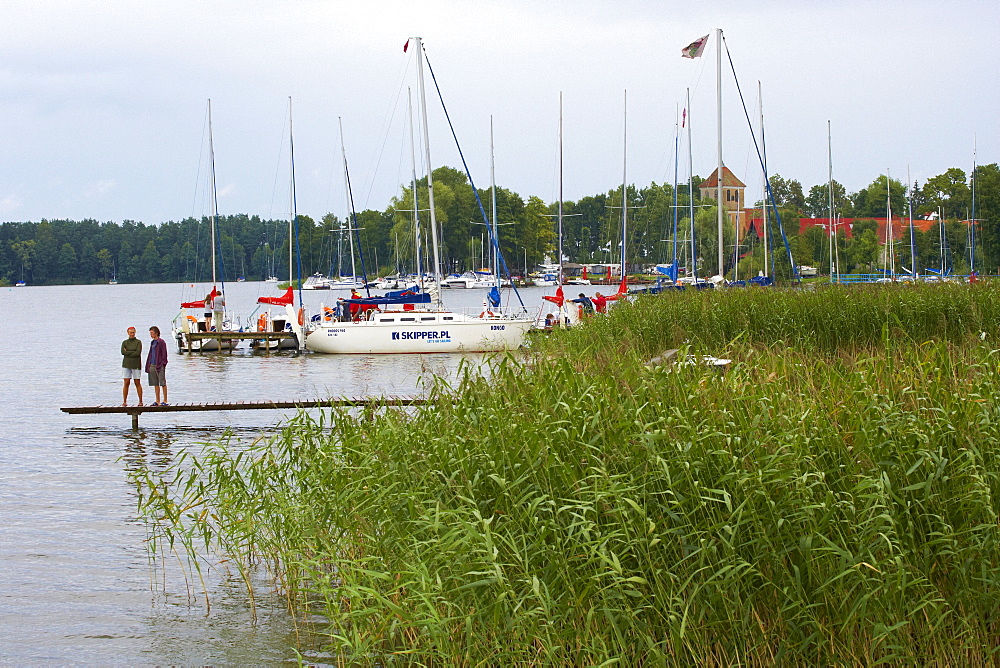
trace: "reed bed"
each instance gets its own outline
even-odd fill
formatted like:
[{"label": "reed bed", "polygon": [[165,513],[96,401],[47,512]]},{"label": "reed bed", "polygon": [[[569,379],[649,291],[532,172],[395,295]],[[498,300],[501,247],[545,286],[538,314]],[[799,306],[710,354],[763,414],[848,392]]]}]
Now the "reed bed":
[{"label": "reed bed", "polygon": [[[930,663],[966,665],[996,662],[1000,642],[1000,534],[998,523],[1000,415],[993,399],[1000,394],[1000,303],[997,287],[980,285],[870,290],[758,291],[659,295],[620,305],[608,316],[539,343],[528,358],[497,357],[487,378],[470,370],[451,387],[439,381],[430,391],[439,403],[418,409],[300,414],[276,438],[238,449],[223,440],[163,475],[139,474],[140,509],[155,521],[155,543],[226,554],[245,572],[261,562],[271,567],[294,610],[321,612],[334,663],[343,664],[504,665],[706,665]],[[733,358],[726,372],[695,364],[648,366],[646,360],[669,347]]]}]

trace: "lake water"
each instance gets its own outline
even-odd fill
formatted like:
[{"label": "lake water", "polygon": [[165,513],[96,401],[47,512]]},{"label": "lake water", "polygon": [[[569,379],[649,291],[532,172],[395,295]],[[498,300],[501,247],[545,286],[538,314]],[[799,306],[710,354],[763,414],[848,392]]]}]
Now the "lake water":
[{"label": "lake water", "polygon": [[[0,664],[269,664],[295,660],[296,635],[292,620],[280,600],[258,599],[255,615],[240,587],[217,573],[207,579],[211,605],[207,610],[196,582],[190,589],[178,565],[169,561],[164,568],[150,566],[146,548],[147,528],[136,516],[137,494],[127,480],[130,467],[163,468],[185,450],[215,439],[226,426],[246,440],[273,429],[284,413],[280,411],[255,411],[142,414],[139,432],[132,432],[128,415],[66,415],[59,407],[121,404],[120,344],[133,324],[148,351],[148,326],[158,325],[169,341],[168,389],[171,403],[318,399],[324,397],[419,393],[421,381],[435,375],[452,376],[462,355],[343,356],[250,354],[245,345],[233,354],[179,355],[168,334],[180,302],[200,299],[207,291],[206,285],[119,285],[2,288],[4,318],[0,322],[0,339],[5,347],[0,364],[0,624]],[[240,283],[227,285],[228,307],[249,316],[259,295],[278,295],[274,284]],[[449,307],[480,306],[482,290],[450,290],[444,293]],[[308,311],[334,299],[338,292],[303,292]],[[537,308],[553,289],[528,288],[521,291],[527,306]],[[566,291],[591,295],[603,288],[587,286]],[[143,378],[146,404],[154,399]]]}]

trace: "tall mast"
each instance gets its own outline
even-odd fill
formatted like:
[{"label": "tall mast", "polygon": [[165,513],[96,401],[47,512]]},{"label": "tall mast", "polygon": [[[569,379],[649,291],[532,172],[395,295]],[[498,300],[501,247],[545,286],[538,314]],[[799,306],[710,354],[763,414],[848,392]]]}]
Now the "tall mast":
[{"label": "tall mast", "polygon": [[292,98],[289,96],[289,127],[290,149],[290,201],[292,212],[292,216],[289,221],[288,235],[289,245],[288,259],[289,275],[289,283],[292,284],[294,279],[293,274],[293,245],[294,241],[293,228],[295,215],[294,210],[295,175],[294,174],[294,153],[292,137]]},{"label": "tall mast", "polygon": [[623,114],[624,118],[623,127],[623,175],[622,198],[621,247],[621,264],[622,280],[626,275],[626,246],[627,224],[627,90],[625,90],[624,95]]},{"label": "tall mast", "polygon": [[411,90],[408,86],[409,131],[411,154],[412,180],[412,187],[415,257],[417,281],[419,286],[423,287],[423,271],[421,261],[421,243],[418,210],[417,183],[413,118],[413,112],[411,94]]},{"label": "tall mast", "polygon": [[218,211],[216,178],[214,152],[214,142],[212,128],[211,101],[209,98],[208,103],[208,122],[210,153],[210,164],[211,166],[210,175],[212,194],[213,217],[210,226],[211,256],[211,266],[213,291],[215,288],[217,278],[216,273],[216,227],[218,223]]},{"label": "tall mast", "polygon": [[977,166],[976,143],[976,138],[974,134],[974,153],[973,168],[971,178],[971,199],[970,244],[970,276],[975,270],[975,239],[976,217],[976,170]]},{"label": "tall mast", "polygon": [[562,91],[560,91],[559,98],[559,124],[558,128],[559,150],[559,182],[558,221],[558,261],[557,284],[562,286],[563,282],[563,172],[563,130],[562,115],[563,111],[562,98]]},{"label": "tall mast", "polygon": [[915,239],[912,212],[912,184],[909,166],[907,172],[907,200],[908,216],[910,239],[911,261],[911,275],[915,280],[917,277]]},{"label": "tall mast", "polygon": [[834,258],[834,249],[836,233],[835,230],[834,207],[832,170],[832,142],[831,123],[828,119],[828,212],[829,236],[830,282],[834,282],[836,272],[836,268]]},{"label": "tall mast", "polygon": [[892,221],[891,198],[891,188],[889,171],[887,168],[887,204],[886,249],[886,261],[885,266],[890,272],[890,278],[895,278],[894,250],[894,239]]},{"label": "tall mast", "polygon": [[696,245],[695,238],[695,213],[693,193],[693,152],[691,140],[692,133],[691,129],[692,121],[692,114],[690,102],[690,91],[688,87],[686,94],[687,121],[688,137],[689,176],[688,180],[689,200],[690,243],[691,253],[690,262],[691,264],[688,273],[688,277],[694,277],[696,285],[697,279]]},{"label": "tall mast", "polygon": [[939,235],[940,261],[940,271],[942,276],[946,275],[947,266],[946,253],[947,238],[946,231],[945,220],[943,214],[943,210],[940,205],[938,209]]},{"label": "tall mast", "polygon": [[437,225],[434,200],[431,159],[429,145],[429,137],[427,117],[423,68],[423,56],[422,41],[420,37],[414,37],[417,49],[417,59],[418,87],[421,106],[422,127],[424,138],[424,147],[427,173],[428,195],[430,214],[430,225],[434,258],[434,279],[437,290],[435,297],[437,304],[442,305],[440,296],[441,288],[440,282],[441,276]]},{"label": "tall mast", "polygon": [[493,118],[491,114],[490,119],[490,162],[491,184],[491,219],[492,235],[490,251],[490,267],[497,281],[497,285],[499,288],[500,274],[496,255],[499,244],[498,238],[495,171],[494,152]]},{"label": "tall mast", "polygon": [[764,191],[762,195],[762,225],[761,232],[763,240],[763,274],[765,277],[769,275],[769,264],[768,260],[769,250],[768,217],[767,219],[767,186],[766,147],[764,139],[764,122],[762,94],[760,81],[758,81],[758,96],[760,104],[760,127],[762,154],[764,186]]},{"label": "tall mast", "polygon": [[679,211],[678,208],[678,195],[677,191],[678,185],[679,155],[680,127],[676,106],[675,107],[675,164],[673,186],[673,225],[672,248],[672,263],[674,275],[673,279],[677,279],[677,240]]},{"label": "tall mast", "polygon": [[724,234],[723,217],[723,162],[722,139],[723,135],[722,116],[722,32],[720,27],[716,30],[717,38],[717,164],[717,221],[718,243],[718,275],[723,278],[724,268],[724,244],[723,240]]},{"label": "tall mast", "polygon": [[348,212],[347,216],[348,224],[349,249],[351,258],[351,279],[356,285],[357,277],[355,259],[354,236],[353,205],[352,207],[348,168],[341,117],[338,117],[338,122],[340,135],[342,154],[343,171],[345,186],[345,202]]}]

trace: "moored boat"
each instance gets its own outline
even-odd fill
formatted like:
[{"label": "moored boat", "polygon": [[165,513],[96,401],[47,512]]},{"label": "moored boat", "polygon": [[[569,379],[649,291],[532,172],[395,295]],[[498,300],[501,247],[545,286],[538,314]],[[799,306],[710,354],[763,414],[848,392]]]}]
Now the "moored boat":
[{"label": "moored boat", "polygon": [[[350,354],[420,353],[498,351],[515,349],[523,344],[536,318],[522,305],[518,308],[500,308],[500,293],[495,277],[482,309],[478,314],[445,308],[440,298],[441,272],[426,110],[423,71],[424,54],[421,39],[414,37],[406,43],[416,47],[418,84],[422,115],[429,212],[434,261],[434,286],[430,292],[405,291],[389,294],[383,297],[356,298],[342,301],[337,315],[324,310],[321,321],[306,337],[306,347],[314,352]],[[495,237],[491,232],[491,242],[499,255]]]}]

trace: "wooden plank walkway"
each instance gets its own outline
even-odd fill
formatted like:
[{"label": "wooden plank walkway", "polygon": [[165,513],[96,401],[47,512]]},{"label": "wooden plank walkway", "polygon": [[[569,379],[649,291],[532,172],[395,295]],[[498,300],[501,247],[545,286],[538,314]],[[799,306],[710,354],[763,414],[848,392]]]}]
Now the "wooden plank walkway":
[{"label": "wooden plank walkway", "polygon": [[171,404],[159,406],[146,405],[142,406],[132,405],[128,406],[110,405],[62,407],[61,411],[70,414],[129,414],[132,418],[132,429],[138,429],[138,416],[143,413],[159,413],[205,411],[264,410],[299,408],[350,407],[414,406],[430,403],[429,399],[418,397],[387,396],[383,397],[343,397],[320,399],[281,401],[249,401]]},{"label": "wooden plank walkway", "polygon": [[[194,350],[194,343],[206,340],[214,340],[220,343],[219,348],[215,352],[225,352],[227,348],[221,343],[246,340],[251,341],[265,341],[272,342],[288,340],[297,340],[296,335],[291,332],[247,331],[243,332],[233,331],[223,331],[221,332],[187,332],[182,335],[185,342],[180,345],[180,350],[188,353],[199,352]],[[270,353],[270,346],[264,346],[264,351]],[[228,346],[228,352],[232,353],[232,348]]]}]

